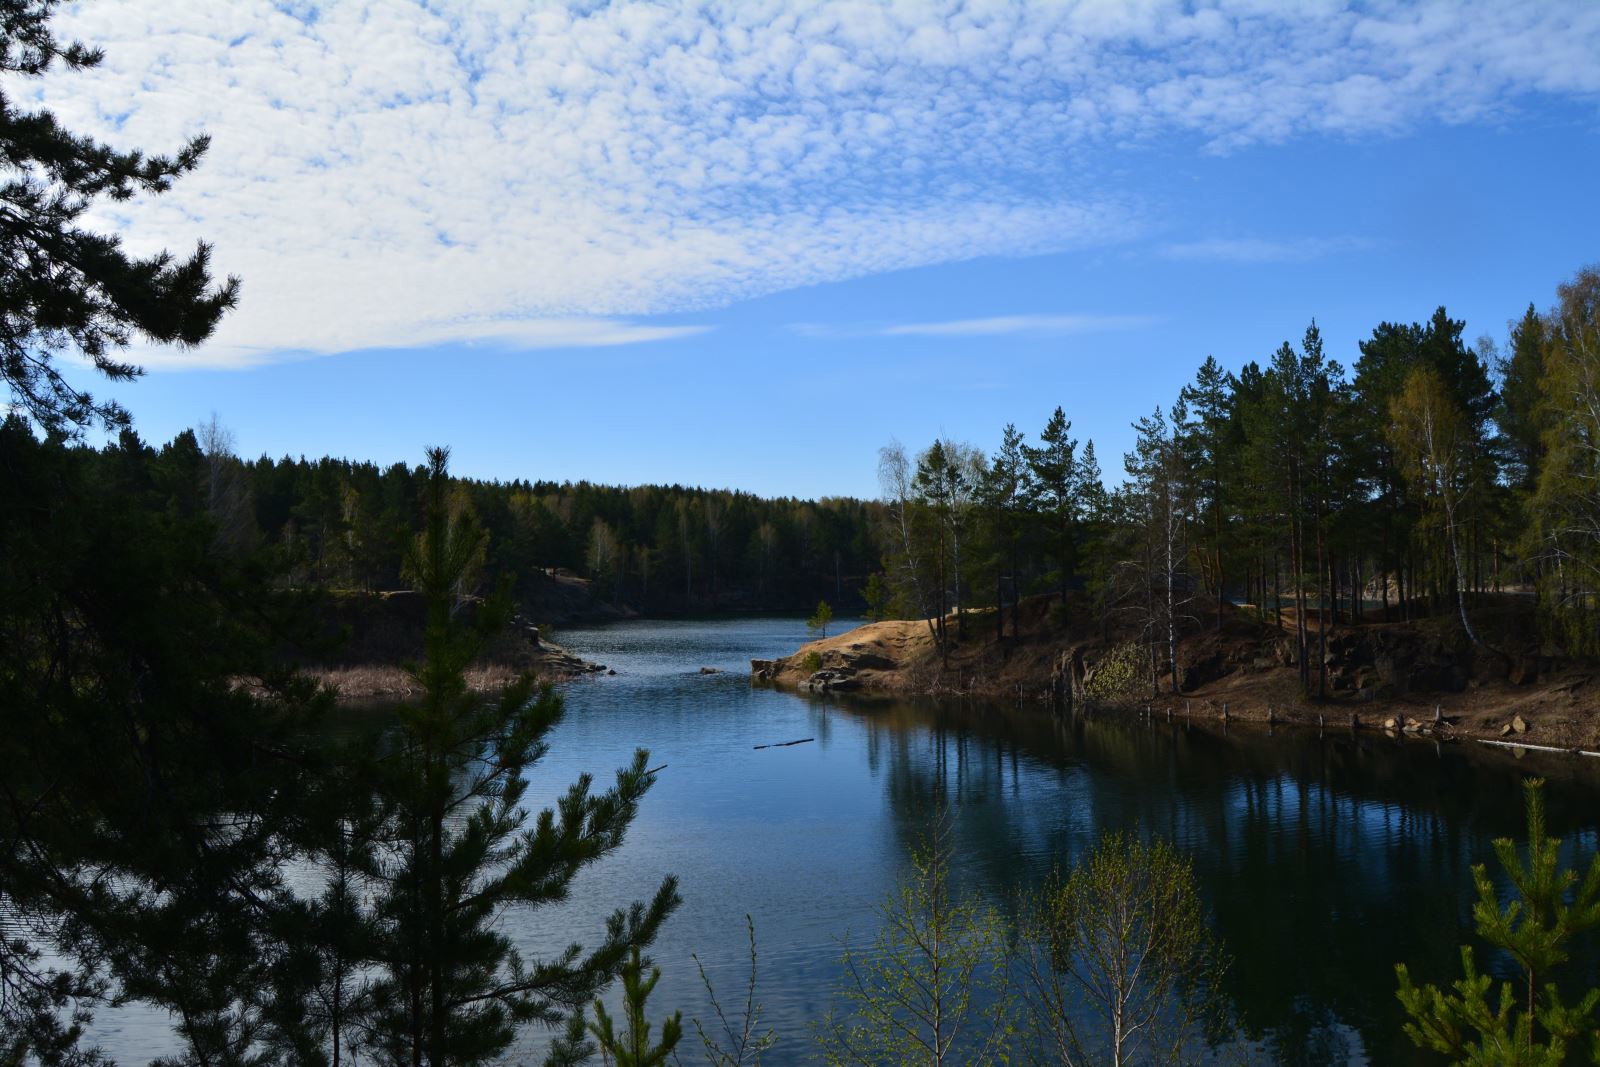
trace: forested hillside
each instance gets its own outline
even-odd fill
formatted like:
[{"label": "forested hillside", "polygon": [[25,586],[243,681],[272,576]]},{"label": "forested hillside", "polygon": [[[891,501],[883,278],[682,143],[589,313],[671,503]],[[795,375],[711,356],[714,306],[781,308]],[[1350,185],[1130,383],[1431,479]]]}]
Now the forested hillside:
[{"label": "forested hillside", "polygon": [[[497,482],[457,479],[451,507],[473,513],[489,534],[489,547],[475,578],[488,586],[507,576],[517,595],[537,596],[543,572],[558,568],[592,579],[594,596],[605,605],[647,614],[699,611],[810,608],[822,597],[859,605],[858,591],[877,563],[871,529],[877,505],[850,499],[765,499],[743,492],[671,486],[612,487],[589,483],[528,480]],[[404,552],[420,525],[426,468],[335,459],[236,460],[228,433],[214,422],[168,445],[201,469],[209,507],[226,539],[284,549],[286,584],[375,591],[410,588],[401,570]]]},{"label": "forested hillside", "polygon": [[[1092,443],[1073,439],[1067,411],[1060,407],[1034,441],[1009,424],[992,456],[964,443],[940,439],[912,457],[898,442],[883,448],[885,578],[868,591],[877,616],[924,617],[947,648],[957,608],[1006,604],[991,624],[1000,637],[1018,628],[1015,606],[1027,593],[1055,592],[1057,621],[1143,644],[1152,688],[1179,689],[1179,642],[1187,635],[1222,626],[1230,604],[1291,630],[1303,693],[1320,696],[1328,691],[1328,630],[1341,623],[1447,617],[1477,655],[1511,664],[1531,644],[1548,657],[1585,658],[1600,652],[1595,600],[1600,563],[1600,273],[1589,267],[1558,288],[1555,304],[1542,314],[1531,304],[1502,347],[1486,336],[1469,347],[1462,323],[1441,307],[1424,323],[1381,322],[1362,343],[1349,369],[1328,353],[1314,322],[1299,341],[1231,371],[1209,356],[1172,402],[1137,420],[1135,447],[1123,458],[1121,483],[1108,487]],[[1475,625],[1474,616],[1497,607],[1498,632]]]}]

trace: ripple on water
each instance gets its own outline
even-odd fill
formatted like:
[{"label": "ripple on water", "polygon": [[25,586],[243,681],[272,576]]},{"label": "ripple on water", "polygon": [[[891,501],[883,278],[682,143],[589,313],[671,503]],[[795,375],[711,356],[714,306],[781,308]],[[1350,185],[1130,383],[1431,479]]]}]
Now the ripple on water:
[{"label": "ripple on water", "polygon": [[[1235,729],[1228,737],[1180,723],[1139,724],[1108,717],[1064,722],[1035,709],[941,707],[918,703],[825,701],[748,685],[749,660],[788,654],[807,637],[798,619],[743,618],[730,620],[647,621],[563,630],[555,638],[573,651],[618,671],[564,686],[569,713],[552,735],[550,754],[533,774],[529,805],[548,803],[584,770],[603,780],[641,745],[663,769],[620,853],[580,876],[567,905],[503,920],[520,949],[533,955],[596,936],[608,911],[649,894],[668,871],[680,877],[684,902],[653,951],[664,972],[655,1001],[703,1017],[709,1008],[690,954],[698,954],[726,1003],[741,1003],[747,963],[744,915],[755,917],[767,1020],[783,1034],[773,1067],[808,1059],[808,1023],[821,1016],[836,978],[840,937],[870,940],[880,903],[939,804],[948,805],[958,884],[1006,908],[1013,895],[1078,856],[1107,828],[1163,833],[1191,855],[1215,925],[1236,961],[1227,989],[1271,1058],[1293,1064],[1406,1062],[1394,995],[1392,964],[1405,959],[1419,976],[1449,977],[1470,922],[1469,864],[1491,859],[1489,839],[1521,832],[1520,776],[1539,764],[1345,734]],[[1568,778],[1550,785],[1551,824],[1589,852],[1600,839],[1596,783]],[[98,1031],[133,1062],[168,1049],[165,1019],[134,1014]],[[1573,962],[1575,976],[1600,985],[1600,961],[1593,952]],[[512,1060],[532,1058],[547,1039],[529,1033]],[[757,751],[754,745],[803,738],[810,744]]]}]

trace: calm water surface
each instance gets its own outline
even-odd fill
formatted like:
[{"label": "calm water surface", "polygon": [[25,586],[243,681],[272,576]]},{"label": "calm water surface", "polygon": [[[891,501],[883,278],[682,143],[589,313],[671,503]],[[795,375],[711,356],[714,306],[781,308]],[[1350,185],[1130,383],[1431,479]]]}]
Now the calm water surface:
[{"label": "calm water surface", "polygon": [[[1109,717],[1061,722],[1043,711],[817,699],[749,686],[749,659],[787,654],[807,637],[799,619],[634,622],[561,631],[556,640],[618,672],[566,685],[567,714],[534,776],[528,803],[546,805],[585,770],[601,785],[642,746],[663,769],[620,853],[579,877],[569,904],[505,920],[528,955],[597,940],[605,913],[651,894],[664,873],[678,875],[684,902],[652,952],[665,974],[653,998],[657,1016],[677,1007],[705,1018],[709,1008],[690,954],[697,952],[727,1006],[741,1005],[746,971],[744,915],[754,916],[761,959],[759,996],[782,1039],[768,1062],[776,1066],[810,1059],[809,1024],[827,1008],[842,935],[868,941],[876,926],[875,910],[941,802],[950,809],[960,885],[1005,907],[1014,894],[1080,854],[1106,829],[1139,827],[1166,835],[1193,857],[1206,902],[1235,962],[1228,991],[1247,1022],[1246,1038],[1276,1063],[1423,1063],[1401,1035],[1392,964],[1405,959],[1419,979],[1447,980],[1459,970],[1458,947],[1470,934],[1470,864],[1493,861],[1489,839],[1521,830],[1520,778],[1529,772],[1561,775],[1548,789],[1551,825],[1585,855],[1600,845],[1600,760],[1557,762],[1341,732],[1235,730],[1231,736],[1163,721],[1147,725]],[[165,1049],[155,1022],[135,1015],[103,1038],[130,1063]],[[1592,951],[1573,964],[1570,980],[1600,985],[1600,959]],[[546,1038],[531,1033],[510,1062],[536,1061]],[[813,743],[758,751],[753,746],[808,737]],[[691,1028],[682,1047],[699,1051]]]},{"label": "calm water surface", "polygon": [[[1165,834],[1191,855],[1216,926],[1235,959],[1229,992],[1270,1058],[1286,1064],[1419,1062],[1401,1033],[1392,964],[1406,959],[1416,975],[1445,981],[1459,970],[1458,947],[1470,935],[1470,864],[1493,861],[1489,840],[1521,831],[1520,779],[1529,772],[1561,774],[1548,790],[1551,824],[1584,854],[1600,843],[1600,761],[1541,760],[1342,732],[1236,730],[1227,738],[1203,728],[1102,718],[1062,722],[1042,711],[812,699],[748,685],[748,660],[789,653],[806,635],[798,619],[641,622],[560,632],[557,640],[619,672],[568,686],[568,714],[535,778],[535,791],[554,791],[583,770],[609,772],[642,745],[665,765],[621,854],[585,876],[566,915],[539,916],[523,934],[530,951],[594,934],[593,917],[651,891],[663,872],[678,874],[684,901],[653,953],[665,973],[655,999],[693,1016],[708,1008],[689,954],[698,953],[726,1001],[739,1001],[745,972],[743,916],[754,916],[761,955],[760,997],[782,1038],[771,1063],[804,1062],[810,1050],[807,1025],[826,1010],[842,934],[870,938],[878,904],[941,800],[951,808],[960,883],[1000,904],[1086,850],[1104,829],[1140,827]],[[1592,953],[1574,963],[1571,980],[1600,984],[1600,960]],[[804,738],[812,744],[756,751],[753,745]]]}]

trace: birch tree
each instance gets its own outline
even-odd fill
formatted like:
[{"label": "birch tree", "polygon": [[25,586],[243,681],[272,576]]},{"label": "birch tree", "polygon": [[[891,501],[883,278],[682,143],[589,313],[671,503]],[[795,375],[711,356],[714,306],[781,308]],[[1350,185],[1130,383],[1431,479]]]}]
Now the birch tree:
[{"label": "birch tree", "polygon": [[1453,597],[1462,627],[1474,644],[1482,644],[1468,617],[1464,595],[1465,576],[1459,545],[1458,526],[1463,500],[1472,489],[1471,442],[1465,415],[1449,394],[1436,371],[1426,366],[1413,370],[1400,394],[1390,404],[1390,435],[1402,475],[1416,488],[1435,523],[1441,527],[1450,552]]},{"label": "birch tree", "polygon": [[1173,406],[1170,422],[1159,407],[1133,425],[1137,435],[1134,450],[1125,456],[1125,466],[1142,531],[1143,567],[1147,594],[1146,627],[1154,645],[1158,638],[1164,646],[1165,670],[1173,693],[1179,692],[1177,645],[1182,624],[1187,620],[1186,607],[1192,598],[1187,563],[1189,555],[1188,532],[1191,502],[1187,468],[1176,429],[1187,417],[1182,400]]},{"label": "birch tree", "polygon": [[1558,289],[1559,303],[1548,323],[1550,338],[1545,360],[1543,416],[1545,453],[1531,507],[1532,518],[1528,550],[1545,564],[1541,596],[1547,620],[1574,652],[1593,652],[1599,644],[1593,624],[1600,581],[1600,269],[1590,267]]}]

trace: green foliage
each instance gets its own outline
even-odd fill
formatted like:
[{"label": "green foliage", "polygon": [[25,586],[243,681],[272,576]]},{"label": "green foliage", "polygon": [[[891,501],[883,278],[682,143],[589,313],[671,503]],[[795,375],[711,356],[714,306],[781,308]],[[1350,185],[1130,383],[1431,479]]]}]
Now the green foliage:
[{"label": "green foliage", "polygon": [[698,954],[693,957],[722,1033],[718,1037],[708,1033],[698,1016],[692,1021],[702,1044],[707,1061],[713,1067],[759,1067],[763,1056],[777,1043],[777,1033],[770,1028],[764,1031],[760,1029],[763,1006],[755,1000],[758,958],[753,918],[747,914],[746,921],[749,946],[750,971],[746,987],[746,997],[737,1032],[725,1014]]},{"label": "green foliage", "polygon": [[273,978],[290,951],[277,929],[286,887],[282,871],[293,841],[325,823],[325,802],[337,779],[315,736],[327,699],[275,661],[274,649],[303,638],[306,600],[272,595],[273,553],[220,551],[203,496],[204,458],[188,433],[158,452],[127,431],[100,452],[37,439],[15,414],[0,426],[0,612],[0,779],[0,927],[0,1035],[42,1062],[96,1062],[84,1028],[101,996],[123,995],[188,1018],[188,1047],[196,1057],[215,1057],[277,1029],[270,1015]]},{"label": "green foliage", "polygon": [[1191,863],[1161,839],[1145,842],[1121,833],[1109,833],[1063,878],[1055,873],[1042,890],[1023,900],[1021,908],[1021,996],[1028,1022],[1026,1052],[1037,1061],[1067,1065],[1179,1062],[1187,1049],[1220,1021],[1218,987],[1227,964],[1205,920]]},{"label": "green foliage", "polygon": [[879,621],[893,617],[890,605],[892,595],[882,575],[876,572],[870,575],[863,589],[862,596],[867,608],[867,619],[874,621]]},{"label": "green foliage", "polygon": [[643,976],[643,961],[636,945],[621,972],[625,1029],[620,1035],[615,1032],[613,1021],[598,998],[592,1005],[597,1021],[589,1026],[603,1061],[609,1067],[658,1067],[666,1062],[682,1036],[681,1013],[675,1013],[663,1021],[660,1040],[652,1045],[647,1011],[647,1000],[660,978],[660,969],[652,967],[648,978]]},{"label": "green foliage", "polygon": [[[711,608],[734,593],[746,605],[786,611],[812,607],[819,597],[855,596],[859,578],[874,569],[878,553],[872,536],[878,505],[840,497],[814,501],[757,498],[746,493],[667,486],[612,487],[583,482],[489,482],[460,478],[453,482],[491,538],[481,573],[488,584],[510,576],[517,596],[529,600],[562,593],[545,570],[569,571],[593,580],[595,597],[643,611],[679,611]],[[300,580],[335,588],[398,589],[408,585],[401,573],[406,547],[418,530],[427,471],[401,464],[386,467],[343,459],[260,459],[239,464],[239,478],[255,506],[249,515],[252,535],[267,543],[298,546],[304,556]]]},{"label": "green foliage", "polygon": [[815,638],[825,638],[827,634],[827,628],[833,617],[833,610],[826,600],[819,602],[811,617],[807,621],[807,627],[810,634]]},{"label": "green foliage", "polygon": [[1529,503],[1532,520],[1525,532],[1522,548],[1540,565],[1539,582],[1545,629],[1573,654],[1600,655],[1600,519],[1600,498],[1595,491],[1600,474],[1595,442],[1600,441],[1600,270],[1591,266],[1558,290],[1559,304],[1547,319],[1542,402],[1534,411],[1542,429],[1543,450],[1537,484]]},{"label": "green foliage", "polygon": [[813,674],[822,669],[822,658],[819,652],[813,650],[805,655],[801,661],[801,665],[804,670],[809,673]]},{"label": "green foliage", "polygon": [[[1033,472],[1028,462],[1024,436],[1009,422],[1003,430],[1000,446],[980,478],[978,494],[984,522],[980,532],[980,542],[988,547],[989,563],[997,577],[997,608],[1005,598],[998,585],[1001,580],[1008,584],[1012,608],[1012,634],[1014,639],[1019,628],[1023,548],[1030,520],[1029,500],[1034,490]],[[1005,622],[997,613],[997,633],[1003,636]],[[1085,457],[1092,460],[1092,447]]]},{"label": "green foliage", "polygon": [[[109,204],[166,193],[177,178],[195,169],[209,144],[207,136],[194,137],[171,156],[148,156],[137,150],[121,151],[62,128],[50,112],[17,109],[15,102],[30,95],[21,84],[0,99],[0,166],[5,172],[0,238],[8,252],[0,261],[0,375],[16,408],[50,434],[75,435],[94,422],[112,431],[129,426],[128,414],[115,402],[98,401],[63,377],[55,361],[58,355],[79,356],[112,381],[128,381],[142,372],[115,355],[137,336],[163,344],[196,345],[208,338],[223,314],[237,302],[239,282],[234,278],[213,286],[207,245],[201,243],[187,259],[176,259],[166,251],[139,258],[126,253],[118,237],[79,226],[83,216],[108,210]],[[0,4],[0,68],[14,85],[19,78],[36,78],[55,68],[79,72],[100,64],[104,53],[79,43],[57,41],[48,24],[58,0],[3,0]]]},{"label": "green foliage", "polygon": [[1600,855],[1593,858],[1586,876],[1559,864],[1560,841],[1546,834],[1541,779],[1525,782],[1528,834],[1525,858],[1509,838],[1494,841],[1496,856],[1514,895],[1503,904],[1484,864],[1471,870],[1478,896],[1473,912],[1477,935],[1513,959],[1521,972],[1521,991],[1503,981],[1493,1004],[1494,981],[1477,970],[1471,946],[1462,946],[1463,975],[1446,992],[1433,985],[1415,986],[1404,963],[1397,965],[1398,996],[1410,1019],[1404,1030],[1416,1046],[1445,1054],[1455,1063],[1474,1065],[1560,1065],[1582,1040],[1590,1041],[1595,1056],[1600,1059],[1600,989],[1590,990],[1574,1003],[1565,1003],[1552,974],[1568,959],[1568,945],[1575,936],[1600,926]]},{"label": "green foliage", "polygon": [[1085,690],[1089,700],[1099,703],[1111,704],[1138,699],[1148,694],[1150,673],[1149,649],[1138,641],[1128,641],[1112,647],[1095,663],[1093,673],[1086,679]]},{"label": "green foliage", "polygon": [[379,970],[367,993],[364,1042],[378,1063],[487,1064],[505,1050],[521,1023],[558,1024],[630,965],[678,903],[675,880],[666,878],[651,901],[611,915],[601,945],[586,953],[574,944],[552,960],[526,963],[497,926],[504,911],[561,901],[575,875],[618,849],[650,783],[646,752],[640,749],[609,791],[594,795],[587,774],[571,787],[556,808],[530,816],[523,806],[527,768],[545,754],[547,733],[562,719],[561,699],[547,686],[535,692],[531,675],[508,687],[497,700],[485,700],[467,691],[464,672],[509,614],[504,590],[478,611],[473,626],[464,625],[454,613],[464,580],[484,551],[484,536],[469,511],[452,507],[445,449],[430,450],[426,522],[408,557],[408,568],[429,608],[423,661],[412,670],[425,695],[400,715],[400,729],[380,767],[373,795],[382,806],[381,848],[375,849],[364,870],[377,942],[370,962]]},{"label": "green foliage", "polygon": [[825,1063],[866,1067],[897,1065],[980,1065],[1004,1063],[1011,1032],[1005,925],[994,909],[955,896],[950,883],[951,848],[942,823],[929,842],[913,853],[911,870],[880,910],[881,926],[868,950],[858,950],[846,942],[841,963],[846,975],[836,994],[836,1004],[817,1034]]},{"label": "green foliage", "polygon": [[1523,317],[1512,329],[1509,355],[1497,367],[1501,381],[1499,404],[1495,419],[1504,436],[1508,454],[1508,475],[1512,484],[1524,492],[1529,492],[1538,484],[1543,450],[1543,440],[1551,413],[1547,406],[1542,387],[1545,374],[1545,350],[1549,343],[1547,326],[1531,302]]},{"label": "green foliage", "polygon": [[1027,483],[1028,501],[1047,552],[1054,564],[1061,598],[1065,600],[1077,565],[1077,536],[1083,497],[1082,470],[1077,459],[1077,440],[1070,435],[1072,424],[1058,406],[1039,435],[1039,447],[1022,446],[1029,472]]}]

